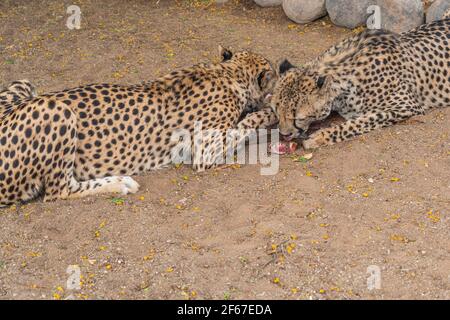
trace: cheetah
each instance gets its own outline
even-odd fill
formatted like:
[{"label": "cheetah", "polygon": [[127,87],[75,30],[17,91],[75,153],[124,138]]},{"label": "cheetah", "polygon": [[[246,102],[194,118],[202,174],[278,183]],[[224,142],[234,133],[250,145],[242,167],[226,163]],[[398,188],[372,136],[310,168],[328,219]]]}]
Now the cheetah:
[{"label": "cheetah", "polygon": [[[247,51],[234,52],[220,47],[221,62],[209,64],[204,63],[178,70],[158,79],[131,86],[112,84],[92,84],[42,95],[24,100],[14,99],[6,107],[7,111],[0,122],[0,206],[31,200],[41,195],[45,201],[74,198],[103,193],[135,193],[140,186],[130,176],[167,166],[171,163],[171,151],[178,142],[171,138],[176,130],[183,129],[193,133],[196,122],[206,129],[214,129],[222,134],[219,138],[225,140],[227,129],[262,128],[277,120],[267,109],[256,111],[241,119],[242,114],[260,104],[273,89],[277,79],[277,74],[269,60],[258,54]],[[202,171],[214,165],[215,161],[209,162],[194,163],[194,169]],[[207,156],[216,147],[215,143],[207,141],[202,152]]]},{"label": "cheetah", "polygon": [[[286,59],[278,68],[281,76],[274,90],[271,105],[279,120],[280,134],[288,139],[303,138],[303,147],[309,149],[341,142],[376,129],[389,126],[414,116],[424,114],[428,109],[450,107],[450,18],[420,26],[408,32],[398,34],[381,30],[367,30],[334,46],[311,62],[300,68],[296,68]],[[307,136],[306,133],[311,123],[325,119],[334,110],[346,119],[345,123],[321,129]]]}]

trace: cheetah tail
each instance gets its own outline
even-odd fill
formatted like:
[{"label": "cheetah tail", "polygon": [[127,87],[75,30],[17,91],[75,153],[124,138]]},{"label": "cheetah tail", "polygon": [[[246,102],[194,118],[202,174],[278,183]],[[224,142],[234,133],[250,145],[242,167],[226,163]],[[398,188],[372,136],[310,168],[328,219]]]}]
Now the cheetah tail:
[{"label": "cheetah tail", "polygon": [[0,90],[0,120],[13,111],[20,101],[33,98],[37,96],[35,87],[30,81],[26,80],[20,80],[18,81],[14,81],[5,88]]}]

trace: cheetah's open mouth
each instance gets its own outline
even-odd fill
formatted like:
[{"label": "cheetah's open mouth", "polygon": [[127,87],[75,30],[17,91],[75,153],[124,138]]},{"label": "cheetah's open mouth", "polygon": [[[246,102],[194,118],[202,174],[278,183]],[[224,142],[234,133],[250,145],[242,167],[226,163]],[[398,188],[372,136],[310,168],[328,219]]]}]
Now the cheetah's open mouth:
[{"label": "cheetah's open mouth", "polygon": [[281,140],[284,141],[289,142],[296,139],[300,140],[304,140],[308,138],[308,134],[305,132],[298,132],[292,134],[286,135],[279,134],[281,135]]}]

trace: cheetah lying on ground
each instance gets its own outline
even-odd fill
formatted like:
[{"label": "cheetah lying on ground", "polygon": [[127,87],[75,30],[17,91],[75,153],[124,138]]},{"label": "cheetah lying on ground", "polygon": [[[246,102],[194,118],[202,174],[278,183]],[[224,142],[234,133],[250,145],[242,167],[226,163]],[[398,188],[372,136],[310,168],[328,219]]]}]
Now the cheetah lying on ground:
[{"label": "cheetah lying on ground", "polygon": [[280,73],[284,73],[277,84],[271,101],[271,105],[279,120],[280,133],[289,139],[303,136],[313,122],[322,120],[330,115],[331,111],[336,111],[345,118],[346,122],[332,127],[319,130],[308,137],[303,143],[305,148],[315,148],[340,142],[381,127],[386,127],[416,115],[422,115],[427,109],[450,107],[450,18],[421,26],[411,31],[400,34],[383,31],[369,30],[344,41],[328,50],[312,62],[300,68],[295,68],[286,60],[280,67]]},{"label": "cheetah lying on ground", "polygon": [[[20,201],[26,201],[43,194],[45,201],[57,198],[72,198],[107,192],[136,192],[139,186],[133,179],[123,175],[132,175],[171,164],[171,150],[178,143],[171,139],[173,132],[181,128],[192,132],[196,121],[201,123],[204,129],[219,129],[224,140],[228,128],[255,128],[276,122],[276,118],[265,109],[251,114],[238,123],[243,112],[251,105],[258,105],[273,88],[277,76],[268,60],[259,55],[244,51],[233,54],[228,50],[221,49],[223,61],[217,64],[201,64],[173,72],[166,76],[151,82],[131,86],[96,84],[33,97],[31,84],[24,83],[31,89],[24,93],[13,86],[0,95],[0,175],[0,207]],[[199,171],[211,166],[211,161],[194,164]],[[207,142],[203,151],[206,157],[216,146]]]}]

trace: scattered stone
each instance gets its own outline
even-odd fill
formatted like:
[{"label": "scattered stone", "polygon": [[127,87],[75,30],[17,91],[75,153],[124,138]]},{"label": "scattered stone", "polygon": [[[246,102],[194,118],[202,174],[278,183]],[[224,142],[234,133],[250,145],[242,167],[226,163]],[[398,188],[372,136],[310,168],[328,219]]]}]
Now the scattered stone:
[{"label": "scattered stone", "polygon": [[421,0],[376,0],[376,4],[380,7],[381,12],[381,28],[398,33],[411,30],[424,23],[424,8]]},{"label": "scattered stone", "polygon": [[277,6],[282,4],[283,0],[254,0],[256,4],[262,7],[270,7]]},{"label": "scattered stone", "polygon": [[283,0],[282,6],[287,17],[297,23],[305,24],[313,21],[326,15],[327,14],[325,4],[325,0]]},{"label": "scattered stone", "polygon": [[450,10],[450,1],[448,0],[437,0],[432,3],[432,4],[427,11],[426,16],[426,21],[427,23],[443,19],[444,16],[447,11]]},{"label": "scattered stone", "polygon": [[331,20],[335,25],[352,29],[362,25],[365,25],[368,17],[367,8],[375,1],[371,0],[326,0],[326,9],[329,15]]}]

